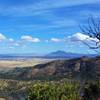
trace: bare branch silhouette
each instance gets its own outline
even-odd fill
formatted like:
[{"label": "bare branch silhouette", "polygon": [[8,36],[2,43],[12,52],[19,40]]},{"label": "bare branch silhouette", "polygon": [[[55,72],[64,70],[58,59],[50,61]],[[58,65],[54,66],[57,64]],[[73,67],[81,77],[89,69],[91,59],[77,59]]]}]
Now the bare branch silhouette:
[{"label": "bare branch silhouette", "polygon": [[91,15],[88,19],[87,25],[79,25],[79,26],[83,33],[88,35],[90,38],[94,38],[98,40],[99,41],[94,41],[95,43],[95,45],[91,46],[87,43],[83,41],[81,41],[91,49],[96,49],[100,48],[100,20],[98,19],[96,19],[92,16]]}]

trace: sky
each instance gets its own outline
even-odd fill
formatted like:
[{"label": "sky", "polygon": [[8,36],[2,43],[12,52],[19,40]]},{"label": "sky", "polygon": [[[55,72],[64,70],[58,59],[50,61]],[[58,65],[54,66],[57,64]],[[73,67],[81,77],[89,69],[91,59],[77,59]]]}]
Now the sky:
[{"label": "sky", "polygon": [[100,17],[100,0],[0,0],[0,54],[11,53],[32,53],[43,54],[59,50],[63,50],[67,52],[80,53],[94,53],[96,52],[88,48],[85,44],[80,41],[84,41],[87,36],[89,40],[88,42],[91,40],[99,41],[98,40],[89,38],[88,36],[83,34],[82,33],[79,27],[80,24],[86,24],[89,16],[92,15],[96,17]]}]

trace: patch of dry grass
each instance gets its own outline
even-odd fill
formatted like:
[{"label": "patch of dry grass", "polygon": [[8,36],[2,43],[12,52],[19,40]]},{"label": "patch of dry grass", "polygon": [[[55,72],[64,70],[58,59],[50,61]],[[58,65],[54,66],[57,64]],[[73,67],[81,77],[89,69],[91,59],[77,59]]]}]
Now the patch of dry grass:
[{"label": "patch of dry grass", "polygon": [[33,66],[38,64],[45,63],[51,60],[43,59],[29,59],[27,60],[0,60],[0,69],[6,69],[18,67],[24,67]]}]

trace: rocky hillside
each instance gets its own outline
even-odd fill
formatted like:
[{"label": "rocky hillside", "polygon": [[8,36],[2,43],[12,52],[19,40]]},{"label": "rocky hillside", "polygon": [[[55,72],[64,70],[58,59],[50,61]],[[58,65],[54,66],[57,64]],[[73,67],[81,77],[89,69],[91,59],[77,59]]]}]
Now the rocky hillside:
[{"label": "rocky hillside", "polygon": [[50,80],[57,79],[65,78],[72,79],[84,80],[97,79],[99,78],[100,80],[100,57],[90,58],[84,57],[80,57],[82,58],[78,58],[69,60],[58,60],[50,62],[44,64],[40,64],[32,67],[20,68],[16,68],[7,72],[4,72],[0,73],[0,77],[3,78],[19,79],[24,80],[37,79],[41,79],[45,80],[50,79]]}]

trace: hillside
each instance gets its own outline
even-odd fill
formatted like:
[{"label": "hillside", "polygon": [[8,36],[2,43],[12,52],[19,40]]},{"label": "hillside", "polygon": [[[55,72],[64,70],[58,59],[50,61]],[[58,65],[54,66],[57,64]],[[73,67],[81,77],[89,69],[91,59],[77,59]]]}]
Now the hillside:
[{"label": "hillside", "polygon": [[0,78],[7,79],[16,79],[20,80],[18,79],[24,80],[39,79],[46,80],[50,79],[51,80],[65,78],[71,79],[75,79],[79,80],[81,79],[88,80],[92,79],[91,80],[95,79],[100,78],[100,57],[91,58],[85,57],[80,57],[82,58],[77,58],[69,60],[57,60],[53,61],[43,64],[39,64],[34,66],[22,68],[14,68],[14,69],[2,72],[0,72]]}]

